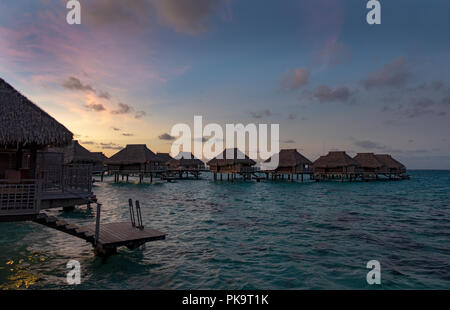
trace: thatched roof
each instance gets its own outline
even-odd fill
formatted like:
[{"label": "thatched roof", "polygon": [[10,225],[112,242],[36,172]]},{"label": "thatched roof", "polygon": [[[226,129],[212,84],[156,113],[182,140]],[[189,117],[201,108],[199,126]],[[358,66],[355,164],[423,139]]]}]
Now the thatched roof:
[{"label": "thatched roof", "polygon": [[147,148],[147,146],[143,144],[138,144],[134,145],[128,145],[123,149],[111,157],[105,162],[108,164],[125,164],[123,165],[130,164],[143,164],[149,162],[158,162],[162,163],[163,161],[157,155]]},{"label": "thatched roof", "polygon": [[174,158],[167,162],[167,164],[177,165],[184,166],[193,166],[204,165],[203,161],[202,161],[195,157],[192,153],[187,152],[183,152],[178,154]]},{"label": "thatched roof", "polygon": [[343,151],[335,151],[333,152],[329,152],[326,156],[322,156],[313,163],[314,168],[333,168],[342,167],[355,166],[359,167],[359,163],[353,159]]},{"label": "thatched roof", "polygon": [[98,162],[102,162],[104,163],[107,159],[108,161],[108,157],[103,154],[105,153],[99,152],[91,152],[92,157],[93,156],[97,163]]},{"label": "thatched roof", "polygon": [[71,145],[68,146],[64,148],[64,153],[65,161],[77,163],[75,162],[95,162],[95,158],[93,156],[91,152],[82,146],[81,146],[77,140],[74,140]]},{"label": "thatched roof", "polygon": [[266,163],[270,162],[278,157],[278,163],[279,161],[278,167],[294,167],[302,165],[312,165],[312,162],[301,154],[295,149],[282,149],[279,153],[272,156],[272,157],[265,161]]},{"label": "thatched roof", "polygon": [[104,157],[103,153],[93,153],[88,150],[79,144],[78,140],[73,140],[68,146],[62,147],[52,147],[48,148],[48,151],[53,152],[57,152],[64,153],[64,162],[67,163],[82,163],[80,162],[89,163],[104,162],[103,156]]},{"label": "thatched roof", "polygon": [[206,163],[210,166],[223,166],[239,164],[250,165],[254,165],[257,163],[251,159],[246,155],[236,148],[233,149],[231,149],[231,156],[227,158],[227,149],[223,151],[220,155]]},{"label": "thatched roof", "polygon": [[166,163],[172,159],[172,158],[169,153],[157,153],[156,155],[165,163]]},{"label": "thatched roof", "polygon": [[66,145],[72,141],[73,135],[70,131],[48,114],[17,91],[0,77],[0,145],[15,145],[19,144],[28,145],[33,144],[41,146],[50,145],[57,145],[59,146]]},{"label": "thatched roof", "polygon": [[381,162],[389,169],[406,169],[406,168],[403,164],[396,160],[390,155],[386,154],[375,154],[376,158]]},{"label": "thatched roof", "polygon": [[384,165],[375,155],[374,153],[358,153],[354,158],[360,165],[363,168],[371,168],[375,169],[382,168]]}]

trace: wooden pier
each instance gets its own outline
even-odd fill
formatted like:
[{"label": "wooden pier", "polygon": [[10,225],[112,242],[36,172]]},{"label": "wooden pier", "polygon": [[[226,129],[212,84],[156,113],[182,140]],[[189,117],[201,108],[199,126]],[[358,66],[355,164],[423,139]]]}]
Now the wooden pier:
[{"label": "wooden pier", "polygon": [[130,249],[135,249],[148,242],[160,240],[164,240],[166,236],[164,233],[153,229],[145,228],[134,228],[130,222],[124,222],[101,224],[97,241],[96,238],[96,223],[81,226],[73,224],[61,219],[48,215],[44,213],[40,213],[33,221],[45,226],[68,234],[84,240],[90,243],[94,246],[96,253],[100,256],[109,256],[116,253],[118,247],[125,246]]}]

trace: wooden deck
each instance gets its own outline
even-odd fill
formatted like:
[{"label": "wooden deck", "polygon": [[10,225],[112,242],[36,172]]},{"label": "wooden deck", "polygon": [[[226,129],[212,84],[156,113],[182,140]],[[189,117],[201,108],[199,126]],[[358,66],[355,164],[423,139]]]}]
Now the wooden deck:
[{"label": "wooden deck", "polygon": [[148,242],[160,240],[164,240],[166,236],[163,232],[148,228],[141,229],[133,227],[130,222],[124,222],[101,224],[100,229],[98,243],[95,242],[95,224],[80,226],[66,222],[66,221],[52,216],[48,216],[44,213],[40,213],[34,220],[35,222],[82,239],[92,244],[95,248],[98,255],[103,256],[108,256],[116,253],[118,247],[125,246],[130,249],[134,249]]},{"label": "wooden deck", "polygon": [[[134,243],[143,243],[166,239],[165,238],[165,234],[159,231],[152,229],[148,228],[140,229],[132,227],[131,222],[120,222],[114,223],[102,224],[100,230],[99,239],[99,243],[106,247],[110,247],[127,246]],[[90,233],[95,234],[95,224],[90,224],[92,225],[80,226],[80,230]]]}]

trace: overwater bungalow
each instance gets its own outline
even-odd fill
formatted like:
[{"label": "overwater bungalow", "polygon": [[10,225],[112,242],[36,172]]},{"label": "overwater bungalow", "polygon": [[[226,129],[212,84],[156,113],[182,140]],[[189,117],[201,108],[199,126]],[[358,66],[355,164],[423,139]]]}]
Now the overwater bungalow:
[{"label": "overwater bungalow", "polygon": [[20,220],[34,216],[42,209],[57,207],[74,206],[80,204],[86,204],[86,200],[92,198],[92,189],[91,170],[86,166],[64,164],[63,153],[53,153],[45,151],[47,147],[54,146],[63,147],[71,143],[73,135],[70,131],[48,114],[17,91],[10,85],[0,78],[0,220]]},{"label": "overwater bungalow", "polygon": [[227,149],[213,159],[207,162],[210,169],[210,171],[214,173],[214,180],[217,180],[217,174],[219,174],[222,181],[223,177],[222,174],[226,174],[228,179],[232,179],[234,180],[237,175],[241,176],[245,179],[251,179],[252,175],[258,170],[253,166],[257,163],[251,159],[246,155],[236,148],[232,149]]},{"label": "overwater bungalow", "polygon": [[201,172],[205,170],[205,166],[204,162],[195,157],[192,153],[188,152],[179,153],[179,154],[166,163],[169,169],[173,173],[178,173],[180,179],[182,178],[184,173],[187,176],[192,175],[198,179]]},{"label": "overwater bungalow", "polygon": [[378,179],[379,174],[383,172],[386,167],[384,163],[378,159],[374,153],[358,153],[353,159],[357,161],[360,165],[361,169],[361,175],[363,180]]},{"label": "overwater bungalow", "polygon": [[103,177],[103,174],[106,170],[106,165],[105,163],[107,159],[108,161],[108,157],[101,152],[91,152],[91,156],[92,155],[94,159],[93,170],[93,174],[99,174],[101,173]]},{"label": "overwater bungalow", "polygon": [[269,174],[271,174],[272,181],[279,178],[284,179],[285,174],[289,180],[293,181],[295,175],[298,179],[300,175],[302,180],[304,180],[304,175],[309,175],[310,177],[313,173],[312,167],[313,163],[295,149],[282,149],[279,153],[272,156],[272,157],[265,161],[267,163],[278,159],[278,164],[277,168],[269,170],[264,170],[267,179],[269,178]]},{"label": "overwater bungalow", "polygon": [[396,178],[406,179],[410,177],[406,174],[406,166],[401,163],[388,154],[376,154],[375,156],[379,162],[383,163],[384,167],[379,173],[384,175],[390,179],[398,179]]},{"label": "overwater bungalow", "polygon": [[162,153],[158,152],[156,155],[162,160],[165,165],[168,161],[169,161],[173,159],[170,155],[169,153]]},{"label": "overwater bungalow", "polygon": [[128,145],[123,149],[111,157],[106,162],[109,173],[115,175],[115,182],[118,182],[121,175],[122,179],[135,175],[139,176],[139,181],[142,182],[145,176],[149,176],[152,180],[155,175],[161,176],[162,173],[167,172],[167,168],[164,163],[164,160],[159,157],[144,144],[137,144],[133,145]]},{"label": "overwater bungalow", "polygon": [[359,163],[348,155],[343,151],[331,151],[326,156],[322,156],[313,163],[314,173],[314,179],[319,181],[322,180],[336,179],[345,180],[354,180],[358,178],[361,172],[361,168]]},{"label": "overwater bungalow", "polygon": [[92,174],[101,174],[102,179],[103,181],[103,175],[106,170],[105,165],[105,161],[106,157],[103,153],[99,152],[91,152],[79,144],[78,140],[73,140],[70,144],[64,147],[50,147],[46,150],[49,152],[62,153],[63,155],[64,164],[69,165],[77,164],[80,165],[86,165],[91,167]]}]

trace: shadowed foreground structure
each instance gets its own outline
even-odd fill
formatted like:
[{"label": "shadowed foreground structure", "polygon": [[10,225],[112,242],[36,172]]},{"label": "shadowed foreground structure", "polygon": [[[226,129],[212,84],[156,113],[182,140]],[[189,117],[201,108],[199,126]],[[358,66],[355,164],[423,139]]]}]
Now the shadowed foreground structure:
[{"label": "shadowed foreground structure", "polygon": [[[77,237],[92,243],[95,247],[98,254],[103,255],[114,254],[118,246],[126,246],[133,249],[147,242],[164,239],[164,234],[152,229],[143,229],[139,201],[135,202],[137,215],[140,220],[139,228],[135,223],[112,223],[104,224],[101,230],[101,204],[92,199],[92,180],[91,175],[92,167],[79,166],[76,162],[87,162],[93,160],[92,154],[79,145],[77,141],[72,141],[72,133],[41,109],[19,93],[1,78],[0,81],[0,222],[23,221],[31,220],[35,222]],[[41,213],[42,208],[73,206],[81,202],[88,204],[94,203],[97,205],[96,222],[83,227],[79,227],[54,217],[48,217],[45,213]],[[65,153],[44,151],[56,147],[64,148]],[[130,199],[130,215],[134,219],[133,205]],[[66,154],[66,163],[63,161]]]}]

